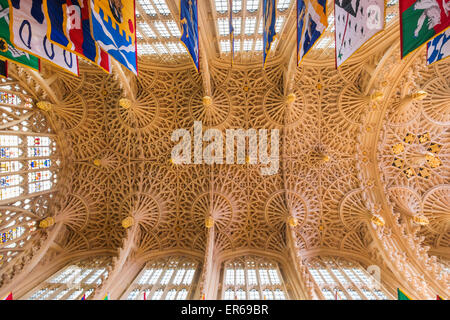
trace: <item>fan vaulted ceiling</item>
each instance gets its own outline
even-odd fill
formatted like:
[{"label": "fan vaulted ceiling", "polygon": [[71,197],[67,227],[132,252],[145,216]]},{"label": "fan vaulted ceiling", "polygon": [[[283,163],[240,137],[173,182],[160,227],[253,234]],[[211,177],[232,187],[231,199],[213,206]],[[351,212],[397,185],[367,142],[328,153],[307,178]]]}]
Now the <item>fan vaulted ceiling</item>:
[{"label": "fan vaulted ceiling", "polygon": [[[423,48],[403,61],[399,56],[397,1],[387,1],[386,30],[372,39],[339,70],[335,70],[332,1],[328,1],[329,27],[300,67],[295,66],[295,1],[278,1],[277,39],[266,67],[262,68],[261,45],[261,1],[233,1],[237,64],[230,69],[229,36],[227,32],[228,6],[226,0],[199,1],[201,53],[203,72],[197,73],[179,40],[179,2],[174,0],[137,0],[139,76],[135,77],[116,65],[110,76],[83,61],[79,79],[45,64],[40,75],[12,65],[11,76],[37,101],[47,100],[52,107],[42,112],[56,136],[61,159],[58,187],[48,193],[53,196],[43,201],[49,209],[47,215],[55,217],[56,225],[41,231],[43,238],[35,247],[26,247],[3,273],[2,289],[15,284],[13,280],[18,270],[28,275],[27,258],[41,268],[72,259],[100,254],[113,256],[111,280],[131,261],[142,261],[163,253],[181,252],[204,260],[205,271],[215,257],[249,252],[290,259],[302,275],[303,259],[323,255],[337,255],[383,266],[410,288],[431,295],[427,283],[446,291],[448,281],[436,259],[449,259],[449,131],[449,64],[444,62],[425,67]],[[176,165],[171,161],[172,131],[181,128],[191,129],[195,121],[202,121],[204,128],[280,129],[280,168],[276,175],[261,176],[259,165]],[[432,155],[433,165],[423,169],[430,143],[441,146]],[[419,174],[409,177],[398,163],[407,164]],[[421,100],[410,98],[423,89],[429,94]],[[215,228],[205,228],[205,219],[211,215]],[[429,220],[427,225],[417,224],[417,217]],[[135,221],[125,228],[123,222],[130,217]],[[212,104],[205,104],[203,97],[211,96]],[[289,217],[294,217],[298,222],[288,226]],[[119,102],[125,98],[131,101],[127,107]],[[421,275],[427,282],[416,281]]]}]

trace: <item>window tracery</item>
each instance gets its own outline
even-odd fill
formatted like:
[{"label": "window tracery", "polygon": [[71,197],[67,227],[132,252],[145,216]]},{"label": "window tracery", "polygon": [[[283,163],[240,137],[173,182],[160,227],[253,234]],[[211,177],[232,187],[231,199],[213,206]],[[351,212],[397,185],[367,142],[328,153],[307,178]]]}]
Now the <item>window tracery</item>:
[{"label": "window tracery", "polygon": [[246,256],[227,261],[224,264],[222,284],[222,299],[227,300],[284,300],[288,299],[284,282],[278,263],[269,259],[253,256]]},{"label": "window tracery", "polygon": [[29,254],[24,248],[36,232],[38,223],[47,213],[48,205],[48,199],[52,197],[52,188],[56,181],[59,162],[56,150],[55,136],[48,127],[43,116],[34,106],[34,101],[15,79],[9,78],[3,78],[0,82],[0,187],[0,269],[3,273],[14,258]]},{"label": "window tracery", "polygon": [[5,130],[0,133],[0,201],[19,197],[50,190],[57,178],[54,162],[59,162],[54,156],[56,152],[56,145],[52,135],[47,132],[33,132],[32,116],[37,113],[33,106],[33,100],[12,79],[2,79],[0,86],[0,109],[2,113],[2,126]]},{"label": "window tracery", "polygon": [[[2,270],[22,249],[26,242],[30,240],[33,232],[37,230],[37,221],[40,217],[30,212],[31,211],[20,210],[19,206],[22,206],[26,209],[30,208],[32,203],[30,199],[24,199],[26,200],[16,202],[11,206],[4,206],[0,207],[0,270]],[[17,205],[19,210],[15,210]]]},{"label": "window tracery", "polygon": [[[328,257],[314,259],[308,263],[308,271],[320,292],[316,292],[316,296],[320,299],[333,300],[384,300],[393,299],[392,295],[388,293],[387,289],[373,276],[364,269],[360,263],[352,261],[346,261],[341,259]],[[321,293],[323,298],[319,297]]]},{"label": "window tracery", "polygon": [[108,276],[107,268],[109,264],[109,258],[105,257],[93,258],[74,264],[65,267],[57,272],[30,292],[24,298],[28,300],[80,300],[85,294],[85,299],[88,300],[94,291]]},{"label": "window tracery", "polygon": [[172,256],[148,262],[122,297],[122,299],[133,300],[143,300],[145,295],[145,300],[184,300],[192,298],[192,294],[195,289],[195,279],[198,273],[199,265],[197,261],[188,257]]}]

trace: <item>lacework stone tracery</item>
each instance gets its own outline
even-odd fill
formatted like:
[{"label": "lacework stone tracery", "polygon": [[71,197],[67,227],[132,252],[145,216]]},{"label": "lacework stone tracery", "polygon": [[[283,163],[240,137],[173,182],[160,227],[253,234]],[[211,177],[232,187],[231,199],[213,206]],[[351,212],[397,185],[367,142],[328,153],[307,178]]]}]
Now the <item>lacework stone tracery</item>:
[{"label": "lacework stone tracery", "polygon": [[222,299],[227,300],[284,300],[288,298],[283,278],[280,272],[279,266],[277,262],[254,256],[243,257],[224,262],[223,268],[222,289]]},{"label": "lacework stone tracery", "polygon": [[36,108],[31,94],[22,88],[19,81],[9,78],[0,80],[0,104],[2,123],[0,137],[0,268],[2,275],[0,282],[0,286],[6,282],[30,260],[33,251],[40,246],[45,238],[45,232],[38,229],[44,218],[48,217],[49,203],[52,196],[52,189],[57,180],[59,161],[56,146],[56,135],[52,132],[43,116]]},{"label": "lacework stone tracery", "polygon": [[101,282],[108,276],[108,272],[106,268],[108,264],[108,258],[102,257],[95,257],[97,258],[88,259],[68,266],[59,271],[34,289],[27,295],[27,299],[32,300],[80,300],[84,295],[87,300]]},{"label": "lacework stone tracery", "polygon": [[317,285],[319,289],[314,293],[322,299],[331,300],[382,300],[393,299],[381,282],[379,268],[376,267],[371,270],[373,274],[370,273],[357,262],[329,257],[322,257],[309,261],[309,272]]},{"label": "lacework stone tracery", "polygon": [[[216,63],[210,65],[212,92],[206,102],[201,75],[186,67],[163,70],[142,63],[141,76],[130,83],[134,95],[127,104],[120,103],[124,93],[117,78],[83,65],[80,79],[44,66],[43,75],[55,74],[51,86],[55,92],[53,97],[28,78],[24,85],[37,88],[32,94],[36,97],[52,100],[41,112],[57,130],[64,156],[64,163],[53,208],[41,216],[54,218],[55,222],[42,237],[45,244],[34,266],[43,267],[67,256],[101,252],[112,256],[109,277],[91,296],[98,295],[109,288],[122,271],[158,252],[184,250],[198,256],[205,256],[205,266],[212,260],[209,256],[224,255],[241,250],[253,250],[283,256],[293,247],[299,256],[320,255],[323,250],[373,261],[385,270],[399,269],[420,288],[426,288],[426,279],[414,277],[420,272],[413,265],[416,260],[439,273],[432,255],[448,257],[449,238],[448,159],[448,81],[449,67],[442,63],[420,69],[408,61],[400,62],[398,54],[389,49],[389,43],[381,42],[383,46],[370,52],[365,59],[359,59],[336,70],[330,61],[319,65],[305,63],[296,70],[291,91],[285,91],[286,73],[282,64],[267,65],[265,70],[253,66],[232,68]],[[178,128],[192,129],[194,121],[201,121],[204,129],[215,128],[224,131],[231,128],[280,129],[280,168],[276,175],[260,176],[260,166],[248,163],[232,165],[176,165],[171,160],[171,133]],[[314,289],[315,284],[301,267],[301,257],[294,262]],[[35,121],[42,131],[48,127],[43,120]],[[402,245],[412,247],[411,252],[403,253]],[[408,168],[414,169],[415,175],[404,174]],[[18,78],[24,71],[12,69]],[[206,229],[207,218],[212,218],[212,224]],[[391,89],[389,80],[396,84]]]},{"label": "lacework stone tracery", "polygon": [[[408,217],[418,225],[422,225],[418,234],[425,236],[425,244],[439,250],[439,248],[448,248],[449,243],[445,239],[450,229],[449,210],[450,206],[448,189],[450,180],[448,164],[449,114],[448,108],[444,107],[446,99],[449,93],[448,77],[440,77],[444,73],[450,71],[447,64],[437,64],[421,72],[410,92],[416,92],[423,89],[427,94],[425,98],[408,107],[409,112],[402,118],[389,112],[379,148],[380,164],[383,177],[389,191],[389,196],[394,205],[394,210],[401,214],[404,218]],[[431,102],[431,97],[435,97],[432,108],[436,107],[436,113],[430,110]],[[387,161],[392,161],[390,168]],[[442,86],[437,87],[436,82]]]},{"label": "lacework stone tracery", "polygon": [[197,261],[189,258],[177,256],[173,256],[153,261],[149,261],[141,271],[135,280],[122,296],[122,299],[133,300],[180,300],[191,299],[195,287],[194,285],[197,279],[199,266]]}]

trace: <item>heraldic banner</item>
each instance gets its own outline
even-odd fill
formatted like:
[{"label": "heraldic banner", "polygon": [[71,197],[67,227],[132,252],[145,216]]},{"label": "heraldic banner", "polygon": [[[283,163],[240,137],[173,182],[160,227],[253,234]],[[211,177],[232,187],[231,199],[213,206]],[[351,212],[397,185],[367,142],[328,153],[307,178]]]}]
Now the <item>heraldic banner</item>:
[{"label": "heraldic banner", "polygon": [[98,47],[92,36],[91,31],[89,5],[89,0],[43,0],[44,12],[47,16],[48,26],[47,35],[50,40],[61,47],[82,57],[99,66],[107,72],[110,72],[110,62],[109,55]]},{"label": "heraldic banner", "polygon": [[450,26],[450,0],[399,0],[400,18],[401,42],[401,54],[402,58],[420,47],[428,41],[445,30]]},{"label": "heraldic banner", "polygon": [[384,0],[335,0],[335,16],[336,66],[338,67],[344,62],[366,42],[376,34],[384,29],[385,13],[385,5]]},{"label": "heraldic banner", "polygon": [[9,2],[12,9],[10,12],[10,25],[11,39],[15,47],[44,59],[78,76],[78,57],[74,54],[63,49],[50,42],[47,37],[47,22],[44,14],[42,0],[10,0]]},{"label": "heraldic banner", "polygon": [[136,75],[138,74],[137,59],[136,25],[135,8],[135,0],[90,0],[91,12],[92,34],[98,45],[112,57],[131,71]]},{"label": "heraldic banner", "polygon": [[297,46],[298,50],[297,54],[298,60],[298,64],[300,64],[302,60],[322,35],[326,29],[328,25],[326,10],[326,0],[298,0],[297,5]]}]

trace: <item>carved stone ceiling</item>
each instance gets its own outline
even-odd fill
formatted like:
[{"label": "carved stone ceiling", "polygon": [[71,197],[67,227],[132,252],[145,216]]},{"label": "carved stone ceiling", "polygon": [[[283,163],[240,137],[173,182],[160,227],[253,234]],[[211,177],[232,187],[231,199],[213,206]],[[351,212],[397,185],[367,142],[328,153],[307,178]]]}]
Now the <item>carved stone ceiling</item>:
[{"label": "carved stone ceiling", "polygon": [[[72,230],[87,248],[117,248],[125,234],[121,221],[130,214],[141,221],[141,250],[161,250],[175,247],[202,251],[206,242],[204,220],[209,211],[217,221],[216,245],[222,250],[250,247],[279,251],[285,247],[284,231],[286,218],[290,211],[300,220],[297,229],[302,248],[353,246],[355,236],[364,248],[363,230],[355,230],[355,234],[347,235],[338,213],[340,201],[345,194],[358,188],[355,163],[355,138],[358,132],[358,113],[339,110],[339,106],[329,102],[339,100],[343,84],[353,80],[331,67],[321,69],[306,67],[298,70],[295,80],[297,85],[295,102],[289,107],[281,90],[283,73],[281,67],[268,67],[265,72],[258,68],[231,70],[212,66],[211,73],[214,85],[212,108],[217,108],[217,112],[205,112],[202,100],[203,94],[201,78],[190,69],[171,72],[147,69],[144,64],[138,79],[136,103],[128,109],[119,106],[121,90],[113,78],[90,69],[82,70],[82,78],[60,78],[61,89],[69,91],[60,94],[71,98],[70,107],[55,108],[50,114],[65,130],[66,138],[72,150],[71,169],[73,173],[68,182],[71,194],[83,197],[90,221],[82,231]],[[281,167],[277,175],[262,176],[257,165],[175,165],[170,162],[173,144],[170,140],[171,133],[178,128],[192,129],[194,119],[202,121],[204,128],[213,127],[223,130],[229,128],[282,129],[281,154]],[[330,156],[330,161],[322,165],[315,158],[321,150]],[[100,159],[100,167],[93,164],[96,159]],[[283,115],[287,110],[289,115],[287,119]]]},{"label": "carved stone ceiling", "polygon": [[[379,178],[394,212],[411,216],[425,215],[431,223],[420,228],[420,233],[436,253],[448,256],[449,234],[448,150],[449,100],[448,63],[390,75],[394,67],[401,65],[398,53],[398,28],[391,26],[385,33],[376,37],[346,65],[336,71],[332,56],[316,53],[321,65],[311,58],[293,72],[287,67],[288,55],[276,58],[263,70],[260,64],[237,65],[230,70],[228,62],[218,59],[209,60],[212,105],[205,106],[202,99],[206,95],[202,75],[196,73],[188,62],[176,67],[155,65],[149,57],[140,57],[140,76],[128,83],[135,97],[128,109],[120,106],[119,100],[125,96],[123,78],[106,74],[86,64],[81,65],[79,79],[45,65],[41,72],[59,101],[47,114],[67,151],[58,187],[62,198],[55,211],[74,211],[79,218],[72,220],[56,242],[66,252],[121,248],[127,235],[121,220],[132,215],[138,226],[135,251],[139,254],[171,249],[184,249],[201,254],[205,251],[206,237],[205,219],[210,213],[215,221],[215,247],[221,253],[245,248],[284,253],[287,246],[286,219],[291,214],[299,220],[294,230],[296,245],[304,252],[324,249],[367,256],[373,234],[368,233],[377,205],[365,196],[369,182],[361,178],[362,163],[375,161],[380,168]],[[280,167],[277,174],[266,176],[260,175],[260,166],[251,164],[221,165],[193,164],[176,166],[171,160],[172,132],[180,127],[192,131],[194,121],[202,121],[204,130],[215,127],[225,133],[225,129],[280,129]],[[423,152],[423,146],[416,142],[406,145],[404,154],[393,154],[392,149],[409,132],[417,136],[429,132],[431,141],[442,146],[438,155],[443,164],[432,170],[428,179],[417,176],[409,179],[392,165],[395,156],[414,161],[412,154]],[[374,150],[361,148],[361,134],[382,128]],[[428,91],[427,98],[413,102],[397,113],[401,100],[419,90]],[[369,112],[387,112],[378,123],[365,123]],[[396,88],[389,95],[388,76],[402,77]],[[423,48],[413,59],[423,66]],[[373,98],[378,89],[385,93],[383,101]],[[295,101],[289,101],[288,93],[295,93]]]}]

